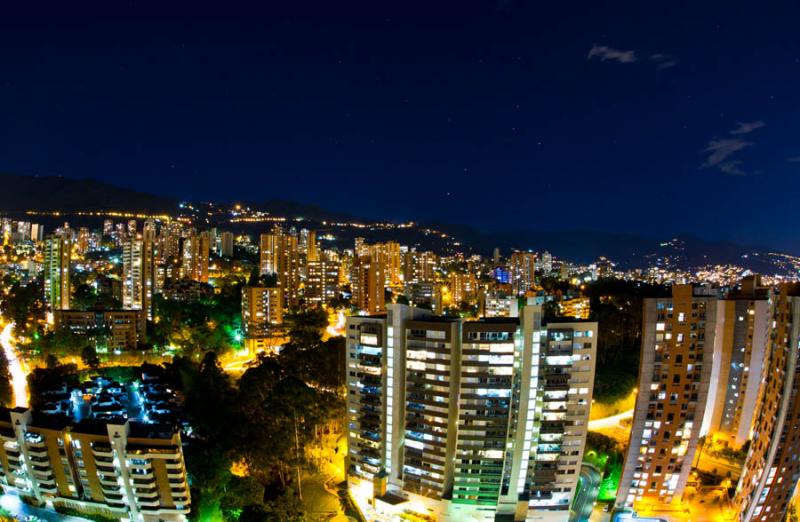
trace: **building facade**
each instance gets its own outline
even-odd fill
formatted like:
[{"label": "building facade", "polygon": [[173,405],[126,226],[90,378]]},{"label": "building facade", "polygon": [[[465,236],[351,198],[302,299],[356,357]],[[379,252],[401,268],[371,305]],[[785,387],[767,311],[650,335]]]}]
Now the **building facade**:
[{"label": "building facade", "polygon": [[519,317],[471,321],[435,316],[429,311],[401,305],[389,305],[386,315],[348,318],[347,332],[348,379],[348,472],[351,491],[360,505],[386,515],[405,511],[424,515],[433,514],[441,520],[493,520],[500,514],[519,520],[565,520],[574,494],[583,454],[594,376],[597,323],[573,322],[543,324],[540,306],[525,306]]},{"label": "building facade", "polygon": [[80,335],[90,335],[100,333],[107,336],[107,347],[112,350],[135,350],[145,339],[145,312],[141,310],[90,310],[86,311],[78,310],[57,310],[54,315],[54,321],[56,329],[65,329]]},{"label": "building facade", "polygon": [[247,286],[242,288],[242,325],[245,345],[248,349],[255,350],[265,349],[270,338],[275,336],[275,327],[283,323],[283,292],[281,287],[265,287]]},{"label": "building facade", "polygon": [[44,243],[44,281],[45,303],[48,318],[48,322],[52,323],[54,310],[70,310],[70,266],[72,242],[67,236],[51,236]]},{"label": "building facade", "polygon": [[800,454],[800,398],[796,395],[800,384],[800,366],[798,362],[798,351],[800,347],[800,284],[783,284],[773,296],[770,317],[771,328],[768,341],[764,377],[752,431],[752,438],[742,474],[738,483],[734,504],[741,521],[766,522],[779,522],[783,520],[800,477],[798,458]]},{"label": "building facade", "polygon": [[123,264],[123,280],[122,285],[123,307],[128,309],[144,311],[148,320],[153,318],[152,302],[156,286],[155,256],[153,240],[149,233],[146,239],[142,237],[129,239],[124,243],[122,256]]},{"label": "building facade", "polygon": [[130,421],[115,423],[84,422],[73,424],[58,417],[39,414],[25,408],[0,409],[0,437],[4,441],[0,448],[1,480],[6,488],[50,506],[70,508],[110,518],[125,518],[135,522],[184,521],[190,510],[190,495],[179,432],[170,428],[160,430],[153,426]]},{"label": "building facade", "polygon": [[689,285],[674,285],[671,298],[645,298],[639,384],[629,445],[616,500],[617,505],[628,507],[664,506],[680,500],[690,472],[705,416],[713,363],[717,297]]}]

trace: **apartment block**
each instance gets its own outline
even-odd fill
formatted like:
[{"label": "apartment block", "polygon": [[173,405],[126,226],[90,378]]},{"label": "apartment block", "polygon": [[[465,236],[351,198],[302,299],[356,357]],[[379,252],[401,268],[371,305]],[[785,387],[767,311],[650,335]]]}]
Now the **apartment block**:
[{"label": "apartment block", "polygon": [[770,311],[770,329],[765,359],[766,369],[752,429],[752,438],[742,474],[739,481],[734,502],[739,518],[743,522],[779,522],[784,520],[788,506],[795,492],[800,474],[798,459],[800,452],[800,400],[796,394],[800,384],[800,366],[798,362],[798,348],[800,344],[800,284],[782,284],[773,296]]},{"label": "apartment block", "polygon": [[697,444],[706,415],[706,408],[713,363],[717,310],[717,297],[702,288],[694,288],[690,285],[674,285],[671,297],[645,299],[643,317],[643,331],[638,393],[627,455],[616,499],[617,505],[628,507],[663,506],[680,500],[690,472]]},{"label": "apartment block", "polygon": [[320,259],[314,260],[309,260],[307,264],[307,276],[304,291],[305,300],[310,303],[319,304],[323,304],[339,296],[340,286],[339,287],[340,262],[329,259],[327,255],[323,254]]},{"label": "apartment block", "polygon": [[139,237],[132,238],[124,242],[122,255],[123,267],[122,289],[123,293],[123,308],[135,310],[144,310],[147,318],[152,319],[153,314],[152,305],[153,296],[155,292],[156,284],[155,256],[152,232],[148,232],[147,238]]},{"label": "apartment block", "polygon": [[67,236],[51,236],[44,243],[44,281],[45,303],[49,323],[53,321],[53,311],[70,308],[70,266],[72,242]]},{"label": "apartment block", "polygon": [[55,328],[68,330],[79,335],[86,335],[102,333],[107,335],[107,345],[109,349],[117,351],[128,350],[135,350],[145,339],[145,310],[57,310],[54,315]]},{"label": "apartment block", "polygon": [[370,313],[378,313],[385,310],[385,266],[380,260],[369,255],[365,255],[356,259],[353,265],[351,279],[352,299],[355,306]]},{"label": "apartment block", "polygon": [[709,408],[714,407],[710,420],[709,432],[718,440],[724,440],[731,448],[740,448],[750,438],[761,384],[764,376],[770,317],[769,289],[761,287],[758,276],[751,276],[743,280],[740,288],[730,291],[726,297],[718,302],[717,309],[714,362],[712,376],[712,387],[709,394]]},{"label": "apartment block", "polygon": [[269,339],[275,335],[274,328],[283,323],[283,290],[279,287],[263,287],[247,286],[242,288],[242,325],[245,341],[245,345],[248,349],[255,350],[265,349],[269,344]]},{"label": "apartment block", "polygon": [[566,520],[577,483],[584,448],[594,375],[597,323],[576,321],[544,324],[540,306],[525,306],[517,318],[489,318],[473,321],[436,316],[429,311],[402,305],[390,305],[383,315],[349,318],[347,328],[348,378],[348,470],[351,492],[362,508],[379,517],[405,512],[436,516],[440,520],[495,520],[496,515],[515,520]]},{"label": "apartment block", "polygon": [[283,296],[287,306],[297,305],[299,299],[300,275],[298,240],[297,236],[285,233],[282,228],[276,226],[270,234],[260,234],[260,271],[261,275],[273,274],[277,276],[278,284],[283,290]]},{"label": "apartment block", "polygon": [[0,409],[0,462],[2,469],[0,480],[6,488],[52,507],[61,506],[111,518],[124,518],[141,522],[182,521],[190,511],[190,497],[179,432],[172,429],[122,419],[108,423],[89,420],[74,423],[65,417],[42,414],[25,408]]}]

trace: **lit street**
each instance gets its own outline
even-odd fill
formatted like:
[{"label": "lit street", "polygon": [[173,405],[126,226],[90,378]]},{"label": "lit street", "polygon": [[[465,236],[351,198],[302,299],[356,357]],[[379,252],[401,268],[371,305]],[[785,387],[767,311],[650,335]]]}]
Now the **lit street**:
[{"label": "lit street", "polygon": [[14,396],[15,405],[20,408],[28,405],[27,372],[24,370],[23,365],[13,344],[14,341],[12,336],[13,324],[6,324],[0,334],[0,343],[7,359],[12,380],[11,382]]},{"label": "lit street", "polygon": [[582,465],[578,485],[570,514],[570,522],[584,522],[590,519],[599,490],[602,474],[592,466],[586,465]]}]

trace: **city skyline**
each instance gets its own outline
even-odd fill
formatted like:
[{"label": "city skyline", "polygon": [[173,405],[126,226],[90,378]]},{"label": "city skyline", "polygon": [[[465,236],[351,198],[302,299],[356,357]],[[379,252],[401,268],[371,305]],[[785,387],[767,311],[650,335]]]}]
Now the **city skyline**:
[{"label": "city skyline", "polygon": [[[751,7],[681,4],[664,13],[639,4],[585,7],[575,10],[510,1],[464,5],[406,6],[402,10],[376,4],[348,11],[335,7],[251,6],[227,14],[198,2],[190,13],[164,6],[152,11],[110,6],[86,16],[65,8],[32,15],[10,7],[1,21],[3,47],[16,50],[1,58],[0,101],[7,111],[0,132],[4,172],[89,177],[189,200],[284,197],[375,218],[429,220],[463,223],[491,231],[524,228],[574,229],[589,223],[598,230],[653,235],[696,233],[704,237],[797,250],[790,195],[799,187],[796,134],[797,46],[792,37],[796,6]],[[663,208],[656,219],[630,219],[651,213],[652,202],[684,199],[689,191],[707,195],[686,213],[681,204]],[[503,203],[490,212],[474,212],[472,207],[497,186]],[[727,212],[734,201],[748,202],[754,212]],[[427,189],[420,198],[412,181],[424,179]],[[768,198],[770,205],[756,205],[751,195]],[[527,212],[526,201],[541,209],[534,217]]]}]

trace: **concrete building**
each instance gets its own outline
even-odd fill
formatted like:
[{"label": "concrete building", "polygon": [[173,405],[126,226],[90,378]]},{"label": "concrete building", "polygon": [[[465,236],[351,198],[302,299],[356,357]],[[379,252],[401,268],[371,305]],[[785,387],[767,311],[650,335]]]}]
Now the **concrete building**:
[{"label": "concrete building", "polygon": [[76,423],[63,416],[47,415],[24,408],[6,409],[0,410],[0,460],[3,470],[0,480],[5,488],[53,507],[64,507],[114,519],[123,518],[140,522],[183,521],[190,511],[190,496],[182,450],[180,432],[172,428],[125,420],[106,422],[87,420]]},{"label": "concrete building", "polygon": [[351,280],[352,300],[354,305],[368,313],[377,313],[385,310],[385,265],[379,260],[368,255],[358,257],[353,264]]},{"label": "concrete building", "polygon": [[44,250],[44,281],[45,303],[48,321],[52,323],[54,310],[70,309],[70,267],[72,242],[67,236],[51,236],[45,241]]},{"label": "concrete building", "polygon": [[340,262],[329,259],[327,255],[323,254],[320,259],[307,261],[307,277],[304,290],[304,295],[306,302],[316,304],[323,304],[339,296],[340,286],[339,287]]},{"label": "concrete building", "polygon": [[181,273],[183,278],[203,283],[208,283],[210,237],[208,232],[204,232],[197,235],[192,235],[183,239],[181,258]]},{"label": "concrete building", "polygon": [[147,239],[139,237],[126,240],[123,246],[123,276],[122,281],[123,307],[132,310],[144,310],[147,318],[153,319],[152,301],[156,286],[156,274],[154,246],[152,233],[148,233]]},{"label": "concrete building", "polygon": [[284,300],[287,306],[293,306],[298,304],[300,295],[300,262],[297,236],[286,233],[277,225],[270,234],[260,234],[260,275],[275,274],[278,280],[278,284],[283,290]]},{"label": "concrete building", "polygon": [[706,407],[712,371],[717,313],[717,297],[690,285],[674,285],[671,298],[646,298],[644,305],[642,344],[638,392],[627,455],[616,499],[617,506],[629,507],[664,506],[680,500],[690,472],[697,444],[706,415]]},{"label": "concrete building", "polygon": [[537,257],[536,253],[514,251],[509,259],[509,268],[511,275],[511,280],[512,290],[515,295],[523,295],[531,288],[535,285],[535,276]]},{"label": "concrete building", "polygon": [[220,234],[219,239],[219,250],[218,252],[221,257],[229,258],[233,258],[234,248],[234,237],[233,232],[225,231]]},{"label": "concrete building", "polygon": [[574,495],[583,454],[594,376],[597,324],[585,322],[543,323],[540,306],[525,306],[519,318],[485,319],[471,322],[434,315],[429,311],[401,305],[389,305],[386,315],[348,318],[347,330],[348,378],[348,470],[350,490],[357,502],[369,512],[385,516],[404,512],[455,521],[494,520],[497,515],[516,520],[565,520]]},{"label": "concrete building", "polygon": [[740,448],[750,437],[760,388],[764,372],[769,329],[769,289],[760,286],[760,278],[753,276],[743,280],[740,289],[733,290],[723,299],[718,302],[717,311],[714,360],[711,389],[709,395],[709,407],[714,409],[710,420],[709,431],[717,440],[723,440],[733,448]]},{"label": "concrete building", "polygon": [[108,348],[112,350],[135,350],[145,339],[145,310],[90,310],[86,311],[78,310],[57,310],[54,314],[55,329],[67,329],[79,335],[87,335],[98,332],[107,333]]},{"label": "concrete building", "polygon": [[794,495],[800,475],[798,460],[800,453],[800,399],[797,394],[800,383],[800,366],[798,362],[798,347],[800,343],[800,284],[782,284],[773,298],[770,313],[770,331],[767,346],[766,369],[752,429],[752,438],[742,474],[739,481],[734,502],[740,522],[779,522],[784,520],[788,505]]},{"label": "concrete building", "polygon": [[245,346],[249,349],[255,351],[265,349],[269,344],[269,338],[276,336],[275,327],[282,324],[283,312],[283,292],[281,287],[263,287],[247,286],[242,288],[242,324]]}]

